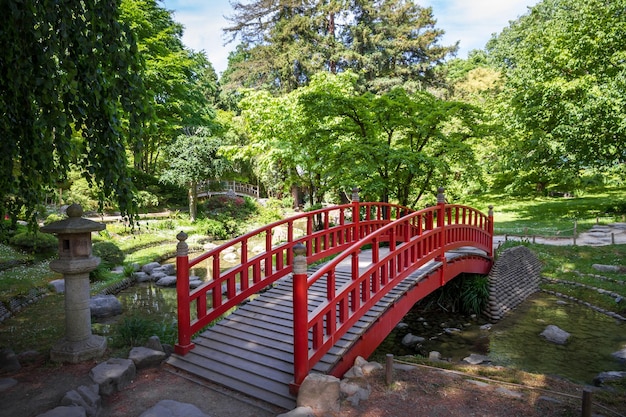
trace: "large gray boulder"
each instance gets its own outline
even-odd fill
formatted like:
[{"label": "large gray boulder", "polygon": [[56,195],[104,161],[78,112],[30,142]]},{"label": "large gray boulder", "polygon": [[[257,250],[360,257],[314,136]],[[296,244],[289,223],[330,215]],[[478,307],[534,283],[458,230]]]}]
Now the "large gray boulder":
[{"label": "large gray boulder", "polygon": [[308,375],[301,384],[297,399],[297,407],[309,407],[317,414],[323,415],[325,414],[339,411],[340,407],[340,380],[333,376],[313,373]]},{"label": "large gray boulder", "polygon": [[540,335],[550,342],[557,344],[563,345],[567,343],[567,341],[571,335],[567,332],[554,325],[548,325],[545,329]]},{"label": "large gray boulder", "polygon": [[129,359],[117,358],[112,358],[100,364],[90,370],[89,375],[94,382],[99,385],[101,395],[109,395],[120,390],[129,385],[136,374],[136,368],[133,361]]},{"label": "large gray boulder", "polygon": [[150,367],[157,366],[166,358],[165,352],[145,347],[133,347],[129,353],[128,358],[132,360],[135,365],[137,369],[142,369]]},{"label": "large gray boulder", "polygon": [[122,313],[122,305],[120,301],[113,295],[96,295],[90,298],[89,305],[91,312],[91,316],[95,318],[103,318],[110,317],[118,315]]}]

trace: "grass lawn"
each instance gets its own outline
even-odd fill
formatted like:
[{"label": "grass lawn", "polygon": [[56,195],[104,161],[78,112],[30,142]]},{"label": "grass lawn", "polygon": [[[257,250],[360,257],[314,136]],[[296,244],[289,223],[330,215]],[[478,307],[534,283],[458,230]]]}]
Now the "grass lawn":
[{"label": "grass lawn", "polygon": [[502,195],[484,195],[461,203],[477,207],[486,212],[489,205],[494,205],[494,221],[495,233],[500,235],[537,236],[558,236],[569,237],[573,236],[575,222],[578,234],[591,228],[597,221],[601,224],[605,224],[618,221],[625,221],[621,215],[617,216],[607,213],[607,209],[616,201],[626,200],[626,188],[608,188],[596,191],[590,191],[582,195],[574,197],[540,197],[514,198]]}]

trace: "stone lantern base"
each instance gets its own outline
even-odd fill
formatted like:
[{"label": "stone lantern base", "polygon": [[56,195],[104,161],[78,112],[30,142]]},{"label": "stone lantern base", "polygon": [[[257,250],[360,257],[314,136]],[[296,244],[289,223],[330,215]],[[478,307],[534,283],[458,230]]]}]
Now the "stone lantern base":
[{"label": "stone lantern base", "polygon": [[55,344],[51,350],[50,355],[51,360],[56,362],[77,363],[96,358],[102,357],[107,347],[106,338],[98,335],[91,335],[88,339],[80,341],[70,341],[66,339],[62,339]]}]

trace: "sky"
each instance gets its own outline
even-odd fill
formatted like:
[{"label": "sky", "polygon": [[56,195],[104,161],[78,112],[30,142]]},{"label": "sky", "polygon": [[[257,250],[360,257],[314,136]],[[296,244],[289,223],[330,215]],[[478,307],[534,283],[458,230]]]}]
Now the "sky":
[{"label": "sky", "polygon": [[[460,40],[457,57],[466,58],[469,51],[476,49],[482,49],[494,33],[498,33],[513,20],[526,13],[528,8],[537,4],[540,0],[417,0],[416,3],[424,7],[432,6],[434,16],[437,21],[436,27],[446,32],[441,41],[441,45],[450,45]],[[224,16],[233,15],[229,0],[162,0],[162,6],[174,12],[174,19],[185,27],[183,42],[187,47],[197,51],[204,51],[218,74],[226,70],[228,53],[235,48],[236,43],[225,44],[222,29],[230,24]]]}]

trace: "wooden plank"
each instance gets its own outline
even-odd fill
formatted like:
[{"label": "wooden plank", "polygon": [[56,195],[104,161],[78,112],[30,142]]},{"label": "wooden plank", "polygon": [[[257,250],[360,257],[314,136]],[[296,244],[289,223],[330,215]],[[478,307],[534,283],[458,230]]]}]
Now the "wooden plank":
[{"label": "wooden plank", "polygon": [[202,343],[198,343],[194,349],[194,353],[207,359],[212,359],[220,366],[224,365],[239,369],[243,369],[252,374],[269,377],[279,371],[287,380],[293,373],[293,364],[288,362],[292,360],[288,354],[275,351],[266,348],[257,350],[251,350],[240,348],[225,342],[213,340],[209,342],[203,339]]},{"label": "wooden plank", "polygon": [[212,371],[206,368],[185,360],[180,357],[172,355],[168,361],[173,366],[177,367],[197,376],[214,382],[250,396],[267,402],[267,403],[282,407],[287,410],[295,408],[296,400],[289,393],[287,383],[278,390],[272,392],[262,388],[264,385],[256,386],[251,385],[244,381],[233,379],[221,374]]}]

